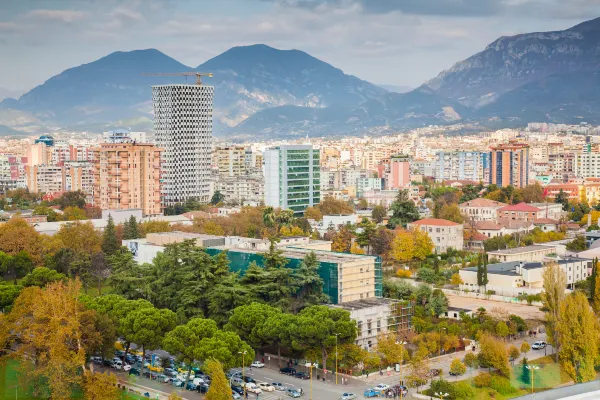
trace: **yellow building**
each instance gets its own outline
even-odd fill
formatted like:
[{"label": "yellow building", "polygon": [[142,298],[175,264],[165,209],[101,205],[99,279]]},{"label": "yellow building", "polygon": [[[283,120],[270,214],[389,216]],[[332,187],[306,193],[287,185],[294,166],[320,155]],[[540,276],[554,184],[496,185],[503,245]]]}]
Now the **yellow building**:
[{"label": "yellow building", "polygon": [[141,209],[145,215],[159,214],[161,210],[161,203],[160,158],[162,150],[150,144],[116,143],[105,143],[94,149],[94,205],[106,210]]}]

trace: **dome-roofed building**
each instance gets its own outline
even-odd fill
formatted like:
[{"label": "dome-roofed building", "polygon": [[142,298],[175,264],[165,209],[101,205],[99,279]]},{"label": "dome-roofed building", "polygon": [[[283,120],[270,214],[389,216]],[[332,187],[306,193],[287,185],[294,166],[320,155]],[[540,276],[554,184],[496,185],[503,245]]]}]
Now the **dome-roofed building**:
[{"label": "dome-roofed building", "polygon": [[42,143],[46,144],[45,145],[50,147],[54,146],[55,142],[55,139],[50,135],[41,135],[37,140],[36,138],[34,144]]}]

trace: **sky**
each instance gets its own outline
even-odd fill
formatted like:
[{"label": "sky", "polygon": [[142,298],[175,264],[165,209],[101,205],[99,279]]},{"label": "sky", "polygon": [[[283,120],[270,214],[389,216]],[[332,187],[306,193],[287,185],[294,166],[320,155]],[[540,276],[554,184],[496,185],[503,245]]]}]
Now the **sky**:
[{"label": "sky", "polygon": [[194,67],[234,46],[262,43],[278,48],[302,50],[349,73],[377,84],[403,85],[415,87],[457,62],[474,54],[499,37],[529,32],[566,29],[583,21],[600,17],[600,0],[0,0],[0,87],[12,90],[28,90],[68,68],[90,62],[115,51],[155,48],[189,66]]}]

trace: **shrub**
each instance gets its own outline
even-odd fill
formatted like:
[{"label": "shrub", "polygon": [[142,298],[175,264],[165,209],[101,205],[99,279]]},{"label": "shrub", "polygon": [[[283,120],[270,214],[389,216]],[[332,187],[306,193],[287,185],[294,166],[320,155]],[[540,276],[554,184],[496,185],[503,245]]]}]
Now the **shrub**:
[{"label": "shrub", "polygon": [[412,276],[412,274],[410,270],[400,269],[398,269],[396,273],[396,276],[400,278],[411,278]]},{"label": "shrub", "polygon": [[469,400],[474,398],[474,392],[471,386],[465,381],[460,381],[454,384],[454,391],[455,399],[460,400]]},{"label": "shrub", "polygon": [[492,378],[491,374],[487,373],[479,373],[473,380],[473,385],[476,387],[480,388],[485,387],[489,387],[491,383]]},{"label": "shrub", "polygon": [[499,393],[503,395],[508,395],[516,392],[517,390],[511,386],[509,379],[499,376],[492,376],[491,381],[489,387],[493,389]]},{"label": "shrub", "polygon": [[455,390],[453,385],[447,381],[442,378],[436,380],[432,380],[431,385],[431,390],[434,394],[436,392],[443,393],[447,393],[449,394],[448,399],[455,399]]}]

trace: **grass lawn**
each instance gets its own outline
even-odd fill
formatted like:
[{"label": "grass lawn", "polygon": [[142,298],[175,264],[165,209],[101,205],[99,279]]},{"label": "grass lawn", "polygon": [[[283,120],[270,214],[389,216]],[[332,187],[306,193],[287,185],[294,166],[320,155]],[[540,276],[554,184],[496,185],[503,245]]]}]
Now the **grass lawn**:
[{"label": "grass lawn", "polygon": [[[31,388],[22,387],[18,382],[17,375],[17,370],[18,362],[14,360],[8,360],[8,362],[0,364],[0,400],[14,400],[18,390],[18,399],[22,400],[29,399],[40,399],[42,398],[33,396]],[[121,400],[132,400],[149,399],[145,397],[125,392],[121,395]],[[73,396],[73,399],[83,399],[82,393],[78,393]],[[16,390],[15,385],[20,385]]]}]

